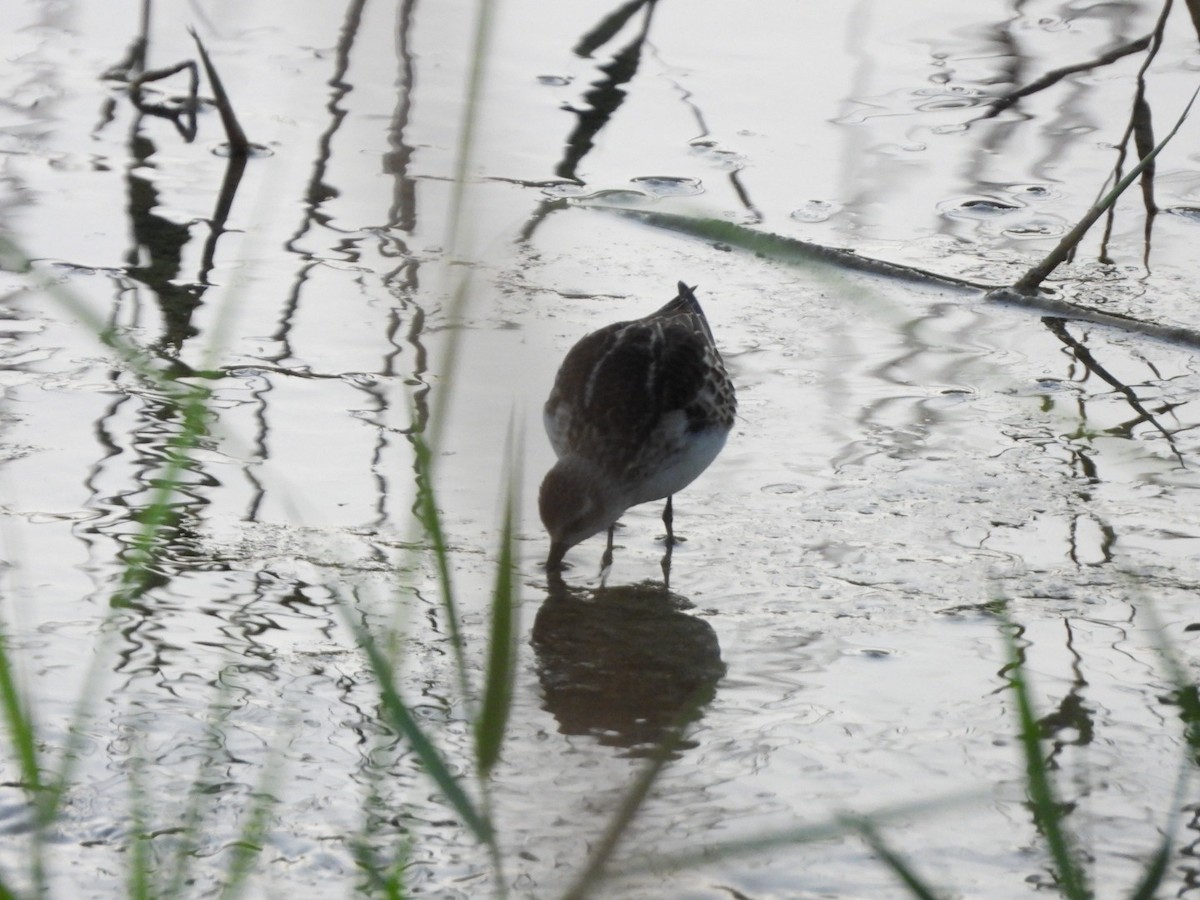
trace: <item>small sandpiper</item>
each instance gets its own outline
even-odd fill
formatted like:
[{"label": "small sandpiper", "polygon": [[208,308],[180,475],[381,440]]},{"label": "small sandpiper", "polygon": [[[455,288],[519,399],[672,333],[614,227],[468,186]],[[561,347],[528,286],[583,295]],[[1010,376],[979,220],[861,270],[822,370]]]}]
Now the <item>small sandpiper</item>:
[{"label": "small sandpiper", "polygon": [[663,516],[669,549],[674,542],[672,495],[687,486],[711,464],[724,445],[736,412],[735,392],[693,289],[679,281],[677,296],[656,312],[636,320],[611,324],[583,337],[566,355],[544,408],[544,424],[558,460],[542,482],[539,498],[540,515],[552,541],[546,568],[560,570],[566,550],[607,528],[608,543],[603,566],[611,564],[614,524],[632,506],[666,497]]}]

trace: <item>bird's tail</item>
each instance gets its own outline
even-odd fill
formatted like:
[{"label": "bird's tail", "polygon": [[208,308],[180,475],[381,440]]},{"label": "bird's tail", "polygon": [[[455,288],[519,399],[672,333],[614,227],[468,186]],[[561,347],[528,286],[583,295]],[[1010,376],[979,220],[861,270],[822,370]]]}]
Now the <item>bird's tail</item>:
[{"label": "bird's tail", "polygon": [[652,315],[656,318],[667,318],[682,315],[694,316],[699,322],[710,342],[714,341],[713,336],[705,315],[694,293],[695,286],[689,287],[684,281],[678,281],[678,295]]}]

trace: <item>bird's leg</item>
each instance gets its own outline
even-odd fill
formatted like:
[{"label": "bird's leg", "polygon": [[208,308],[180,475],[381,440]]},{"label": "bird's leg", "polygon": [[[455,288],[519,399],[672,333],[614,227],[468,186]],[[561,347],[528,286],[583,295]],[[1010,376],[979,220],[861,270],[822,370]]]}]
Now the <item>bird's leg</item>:
[{"label": "bird's leg", "polygon": [[666,545],[664,554],[661,560],[660,565],[664,578],[664,589],[669,591],[670,587],[669,583],[670,579],[671,561],[673,548],[673,544],[669,542]]},{"label": "bird's leg", "polygon": [[614,531],[615,523],[608,528],[607,541],[607,546],[602,558],[602,571],[606,570],[612,565],[613,557],[613,551]]},{"label": "bird's leg", "polygon": [[669,547],[683,540],[676,538],[673,531],[673,495],[668,497],[663,514],[662,519],[666,528],[666,538],[665,543]]}]

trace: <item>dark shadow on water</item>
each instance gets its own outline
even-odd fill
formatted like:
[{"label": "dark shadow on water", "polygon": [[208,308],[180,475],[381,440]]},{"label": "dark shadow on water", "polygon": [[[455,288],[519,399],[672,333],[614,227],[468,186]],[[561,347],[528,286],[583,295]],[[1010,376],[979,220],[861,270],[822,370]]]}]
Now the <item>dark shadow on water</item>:
[{"label": "dark shadow on water", "polygon": [[604,745],[628,749],[631,756],[649,755],[667,742],[678,752],[695,745],[678,739],[679,732],[702,715],[725,671],[716,634],[707,622],[683,611],[692,608],[689,600],[653,582],[592,590],[570,587],[558,579],[552,579],[549,596],[536,615],[532,638],[545,708],[555,716],[563,735],[593,735]]}]

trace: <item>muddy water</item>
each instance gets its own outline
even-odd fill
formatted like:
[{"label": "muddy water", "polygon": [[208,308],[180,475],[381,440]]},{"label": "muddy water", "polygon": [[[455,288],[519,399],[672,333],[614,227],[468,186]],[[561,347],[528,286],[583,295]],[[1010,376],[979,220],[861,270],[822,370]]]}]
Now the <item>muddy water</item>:
[{"label": "muddy water", "polygon": [[[463,228],[447,230],[471,35],[466,4],[216,5],[192,12],[251,137],[266,149],[250,161],[224,214],[218,196],[230,176],[216,113],[203,112],[191,144],[162,116],[139,115],[115,76],[140,30],[136,4],[19,4],[1,66],[4,227],[85,310],[119,329],[171,370],[214,391],[210,427],[190,469],[160,579],[130,610],[107,606],[177,420],[156,390],[102,347],[77,310],[5,272],[4,619],[47,746],[59,747],[78,696],[91,690],[78,772],[49,877],[62,896],[111,896],[120,887],[130,832],[130,760],[146,759],[155,847],[163,849],[199,776],[213,797],[195,869],[201,886],[220,878],[249,796],[265,789],[277,797],[255,895],[351,896],[358,882],[350,839],[369,828],[381,848],[410,841],[410,889],[425,896],[484,896],[487,860],[435,796],[410,753],[377,723],[375,689],[336,608],[339,595],[374,624],[400,621],[406,636],[404,691],[454,760],[467,767],[469,742],[427,559],[411,556],[412,431],[441,409],[437,475],[472,662],[480,664],[510,422],[522,438],[523,655],[510,743],[494,786],[513,893],[552,897],[578,868],[650,748],[695,695],[704,699],[617,867],[633,873],[609,897],[902,897],[862,845],[850,838],[665,873],[655,863],[704,844],[825,820],[830,814],[972,794],[971,802],[909,817],[885,833],[930,878],[961,896],[1024,897],[1051,878],[1024,800],[993,600],[1011,600],[1064,794],[1100,885],[1127,885],[1165,826],[1192,845],[1191,813],[1171,796],[1183,751],[1153,623],[1190,660],[1197,570],[1195,367],[1192,351],[1095,326],[1060,326],[969,294],[772,261],[563,199],[711,216],[960,276],[1004,282],[1046,252],[1100,190],[1127,122],[1139,56],[1073,78],[985,121],[989,97],[1148,32],[1156,8],[987,4],[762,4],[736,29],[723,3],[664,3],[585,55],[571,52],[610,9],[505,2],[493,24]],[[697,285],[740,393],[740,416],[723,456],[678,501],[669,593],[662,586],[659,508],[627,514],[613,568],[599,593],[599,540],[576,548],[565,586],[548,586],[533,495],[550,458],[539,410],[562,353],[587,330],[653,309],[682,277]],[[1200,176],[1193,122],[1159,160],[1151,237],[1135,197],[1121,208],[1102,268],[1096,238],[1057,283],[1064,295],[1192,326]],[[1195,86],[1195,35],[1177,9],[1148,82],[1156,132],[1163,134]],[[152,7],[146,65],[158,68],[195,57],[178,8]],[[185,73],[147,87],[147,102],[165,104],[188,87]],[[5,827],[22,834],[23,794],[0,791]],[[1195,870],[1184,848],[1172,860],[1173,891],[1187,891]],[[24,871],[16,839],[1,851],[6,873]],[[455,311],[452,292],[466,276],[469,304]]]}]

